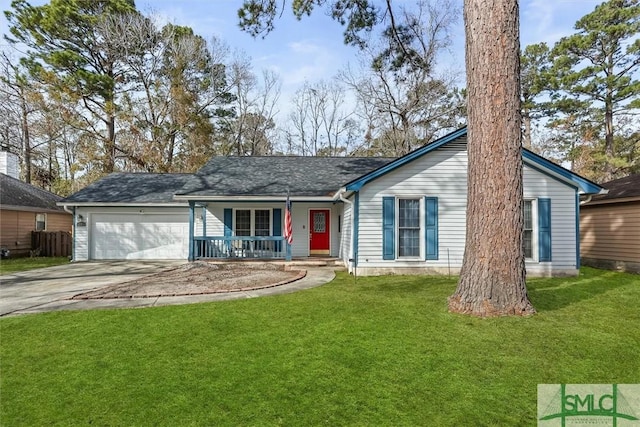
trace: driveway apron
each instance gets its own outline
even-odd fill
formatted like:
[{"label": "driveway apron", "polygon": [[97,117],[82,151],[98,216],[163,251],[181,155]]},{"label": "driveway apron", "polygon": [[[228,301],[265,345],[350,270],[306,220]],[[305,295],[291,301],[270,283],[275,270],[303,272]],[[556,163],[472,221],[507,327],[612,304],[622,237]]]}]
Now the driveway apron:
[{"label": "driveway apron", "polygon": [[74,263],[0,276],[0,316],[4,316],[15,312],[36,311],[38,307],[60,301],[66,301],[74,295],[108,285],[124,282],[157,272],[177,265],[184,262],[166,261],[110,261],[105,262],[84,262]]},{"label": "driveway apron", "polygon": [[335,278],[335,271],[328,267],[306,268],[307,275],[300,280],[276,287],[236,292],[178,296],[163,296],[151,298],[76,300],[69,299],[76,295],[109,285],[122,283],[184,264],[184,261],[113,261],[111,262],[81,262],[0,276],[0,317],[32,313],[63,310],[76,310],[145,307],[164,305],[174,305],[259,297],[294,292],[319,286],[329,282]]}]

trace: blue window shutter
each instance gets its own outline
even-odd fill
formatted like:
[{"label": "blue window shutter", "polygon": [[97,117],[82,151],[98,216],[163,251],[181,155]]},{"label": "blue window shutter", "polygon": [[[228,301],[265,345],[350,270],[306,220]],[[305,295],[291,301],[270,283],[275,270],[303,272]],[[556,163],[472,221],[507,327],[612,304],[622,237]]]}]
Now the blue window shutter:
[{"label": "blue window shutter", "polygon": [[[272,223],[273,236],[282,236],[282,208],[274,208],[273,211],[273,225]],[[281,242],[277,241],[275,244],[275,249],[278,253],[281,249]]]},{"label": "blue window shutter", "polygon": [[282,209],[280,208],[277,208],[273,209],[273,236],[282,236]]},{"label": "blue window shutter", "polygon": [[224,211],[224,236],[231,236],[232,234],[233,211],[231,208],[230,208],[225,208]]},{"label": "blue window shutter", "polygon": [[383,227],[382,233],[383,259],[386,260],[391,260],[395,259],[395,197],[383,197],[382,203],[383,201],[382,213],[383,219],[382,223]]},{"label": "blue window shutter", "polygon": [[548,262],[552,261],[551,223],[551,199],[547,198],[540,198],[538,201],[538,230],[539,262]]},{"label": "blue window shutter", "polygon": [[425,253],[426,260],[438,260],[438,197],[425,197]]}]

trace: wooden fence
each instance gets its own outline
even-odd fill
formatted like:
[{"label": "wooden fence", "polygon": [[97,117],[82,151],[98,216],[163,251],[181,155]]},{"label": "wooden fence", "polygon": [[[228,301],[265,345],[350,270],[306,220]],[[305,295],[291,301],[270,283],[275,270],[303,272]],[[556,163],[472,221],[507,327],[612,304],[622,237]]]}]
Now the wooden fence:
[{"label": "wooden fence", "polygon": [[33,231],[31,235],[31,252],[32,256],[57,257],[66,256],[70,256],[72,251],[72,238],[71,233],[62,231],[53,232]]}]

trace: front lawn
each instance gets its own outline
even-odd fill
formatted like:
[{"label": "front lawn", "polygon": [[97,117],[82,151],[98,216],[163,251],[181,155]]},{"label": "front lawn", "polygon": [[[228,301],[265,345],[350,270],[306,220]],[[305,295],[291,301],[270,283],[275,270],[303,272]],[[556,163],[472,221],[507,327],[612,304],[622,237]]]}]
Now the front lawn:
[{"label": "front lawn", "polygon": [[334,282],[314,289],[281,296],[193,305],[124,310],[61,312],[1,319],[0,424],[9,426],[56,425],[180,425],[394,426],[535,425],[537,383],[639,383],[640,313],[640,276],[584,268],[579,278],[529,280],[530,297],[539,314],[529,318],[478,319],[447,313],[445,300],[455,289],[456,278],[395,276],[356,279],[341,272]]},{"label": "front lawn", "polygon": [[8,274],[23,271],[69,263],[69,257],[35,257],[33,258],[16,258],[4,259],[0,261],[0,275]]}]

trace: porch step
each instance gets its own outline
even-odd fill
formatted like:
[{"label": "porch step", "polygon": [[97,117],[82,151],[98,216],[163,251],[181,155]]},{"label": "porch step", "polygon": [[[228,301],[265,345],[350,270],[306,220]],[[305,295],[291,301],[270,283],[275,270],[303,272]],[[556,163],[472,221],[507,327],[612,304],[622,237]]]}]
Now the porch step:
[{"label": "porch step", "polygon": [[342,260],[337,258],[319,258],[312,257],[308,258],[295,258],[290,261],[284,261],[285,266],[290,267],[330,267],[336,269],[340,269],[344,267]]},{"label": "porch step", "polygon": [[298,267],[315,267],[322,268],[324,267],[339,271],[346,270],[342,260],[338,258],[327,258],[311,257],[309,258],[295,258],[290,261],[280,260],[267,260],[245,259],[231,259],[207,260],[207,262],[224,264],[228,263],[241,264],[271,264],[282,265],[287,269],[294,269]]}]

